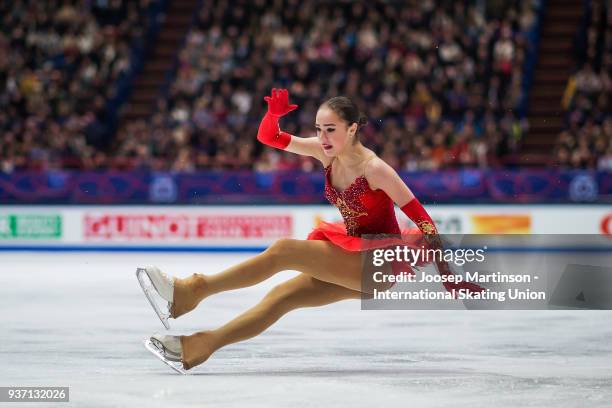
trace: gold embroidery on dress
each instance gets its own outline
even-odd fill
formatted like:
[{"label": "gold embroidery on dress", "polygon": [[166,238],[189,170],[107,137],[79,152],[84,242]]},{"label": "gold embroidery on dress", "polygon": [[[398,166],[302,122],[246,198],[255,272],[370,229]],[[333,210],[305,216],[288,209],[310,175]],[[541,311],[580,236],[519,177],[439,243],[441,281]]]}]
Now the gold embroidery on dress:
[{"label": "gold embroidery on dress", "polygon": [[358,212],[350,208],[346,202],[341,198],[337,196],[336,202],[336,206],[338,207],[341,214],[345,222],[347,230],[348,235],[354,235],[359,225],[356,218],[363,216],[367,216],[367,212]]}]

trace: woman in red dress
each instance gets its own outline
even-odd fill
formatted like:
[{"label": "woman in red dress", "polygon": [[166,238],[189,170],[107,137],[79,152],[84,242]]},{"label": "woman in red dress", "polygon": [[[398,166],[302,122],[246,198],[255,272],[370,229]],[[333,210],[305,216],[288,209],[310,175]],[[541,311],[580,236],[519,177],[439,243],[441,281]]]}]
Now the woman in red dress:
[{"label": "woman in red dress", "polygon": [[[338,208],[345,222],[339,224],[323,223],[310,233],[307,240],[280,239],[259,255],[217,274],[209,275],[196,274],[184,279],[170,278],[154,267],[144,268],[159,295],[168,302],[169,317],[176,318],[194,309],[204,298],[220,292],[242,288],[257,284],[284,270],[297,270],[301,274],[273,288],[257,305],[223,326],[214,330],[198,332],[188,336],[153,335],[149,340],[160,358],[166,362],[175,362],[189,369],[207,360],[212,353],[224,346],[256,336],[290,311],[298,308],[320,306],[346,299],[357,299],[372,292],[362,288],[362,251],[368,248],[384,246],[385,239],[378,243],[361,238],[365,234],[391,234],[398,236],[401,232],[395,216],[394,203],[419,227],[409,232],[436,236],[437,232],[434,223],[417,199],[395,171],[359,141],[359,129],[367,122],[352,101],[345,97],[334,97],[321,105],[316,115],[316,137],[304,138],[294,136],[280,130],[279,119],[298,107],[289,103],[287,89],[273,89],[271,95],[264,98],[268,104],[268,111],[260,125],[257,137],[260,142],[275,148],[313,157],[321,161],[325,169],[325,197]],[[480,290],[469,285],[467,289]]]}]

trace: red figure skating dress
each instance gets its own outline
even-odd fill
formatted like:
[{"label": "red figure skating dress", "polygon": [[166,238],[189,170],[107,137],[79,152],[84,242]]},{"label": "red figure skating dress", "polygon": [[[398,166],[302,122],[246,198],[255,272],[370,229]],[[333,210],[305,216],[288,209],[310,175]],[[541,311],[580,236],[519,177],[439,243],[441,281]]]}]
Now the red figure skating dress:
[{"label": "red figure skating dress", "polygon": [[[307,240],[326,240],[348,251],[365,251],[377,248],[394,247],[399,245],[414,248],[440,248],[434,241],[428,240],[425,234],[437,234],[435,227],[428,221],[420,222],[420,228],[412,228],[400,230],[395,214],[393,200],[382,190],[371,190],[364,174],[360,176],[343,191],[337,191],[333,186],[331,180],[331,164],[325,168],[325,195],[329,202],[338,207],[344,222],[338,222],[334,223],[322,222],[308,235]],[[452,273],[447,263],[424,259],[414,263],[398,261],[391,262],[391,273],[396,275],[401,272],[414,273],[414,269],[431,262],[435,263],[438,273],[445,275]],[[484,288],[471,282],[443,282],[444,287],[449,291],[463,289],[473,292],[482,292]]]},{"label": "red figure skating dress", "polygon": [[[376,248],[389,247],[395,245],[406,245],[414,247],[421,247],[423,243],[421,230],[415,228],[400,230],[395,213],[393,200],[382,190],[371,190],[365,175],[358,176],[344,191],[339,191],[334,188],[331,181],[331,172],[332,164],[325,167],[325,196],[328,201],[339,209],[343,222],[328,223],[323,221],[311,231],[307,238],[309,240],[326,240],[348,251],[363,251]],[[393,272],[398,273],[400,267],[404,267],[404,271],[409,272],[406,264],[393,265]],[[362,235],[367,235],[363,239]]]}]

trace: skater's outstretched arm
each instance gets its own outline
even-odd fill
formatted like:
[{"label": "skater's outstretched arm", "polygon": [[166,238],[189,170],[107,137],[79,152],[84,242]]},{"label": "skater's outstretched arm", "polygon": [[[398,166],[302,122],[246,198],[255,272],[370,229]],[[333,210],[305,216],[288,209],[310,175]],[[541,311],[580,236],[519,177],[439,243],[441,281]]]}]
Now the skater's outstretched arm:
[{"label": "skater's outstretched arm", "polygon": [[298,154],[313,157],[326,164],[329,159],[326,158],[320,143],[317,137],[304,138],[295,136],[281,130],[279,124],[279,119],[299,107],[294,104],[289,105],[288,92],[286,89],[272,89],[271,95],[264,98],[268,105],[268,110],[261,122],[258,131],[257,138],[260,142],[272,147]]},{"label": "skater's outstretched arm", "polygon": [[[419,201],[393,168],[380,159],[375,159],[366,169],[366,177],[371,188],[376,189],[382,189],[401,209],[415,224],[424,235],[428,243],[431,248],[444,249],[437,229],[433,220]],[[464,289],[475,292],[480,292],[485,289],[470,282],[453,283],[445,281],[444,286],[447,290],[456,289]],[[440,275],[451,275],[453,273],[449,265],[446,261],[438,259],[434,263]]]},{"label": "skater's outstretched arm", "polygon": [[407,204],[416,199],[415,195],[392,167],[380,158],[376,158],[369,161],[364,172],[369,185],[374,190],[379,189],[383,190],[402,210]]}]

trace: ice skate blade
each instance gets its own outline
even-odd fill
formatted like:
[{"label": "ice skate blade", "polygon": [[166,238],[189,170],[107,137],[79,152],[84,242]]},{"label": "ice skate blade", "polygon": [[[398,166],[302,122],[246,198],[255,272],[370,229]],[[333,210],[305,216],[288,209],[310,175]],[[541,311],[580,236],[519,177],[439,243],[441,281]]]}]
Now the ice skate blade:
[{"label": "ice skate blade", "polygon": [[183,375],[187,375],[187,372],[183,368],[181,363],[168,360],[164,357],[163,352],[158,347],[154,345],[150,338],[144,339],[144,345],[146,349],[150,352],[156,357],[170,367],[175,371]]},{"label": "ice skate blade", "polygon": [[161,306],[156,302],[156,297],[163,300],[159,295],[154,287],[152,282],[145,269],[143,268],[137,268],[136,272],[136,276],[141,287],[147,299],[151,305],[166,329],[170,329],[170,326],[168,320],[170,316],[169,313],[163,312]]}]

